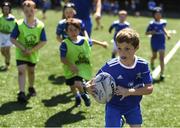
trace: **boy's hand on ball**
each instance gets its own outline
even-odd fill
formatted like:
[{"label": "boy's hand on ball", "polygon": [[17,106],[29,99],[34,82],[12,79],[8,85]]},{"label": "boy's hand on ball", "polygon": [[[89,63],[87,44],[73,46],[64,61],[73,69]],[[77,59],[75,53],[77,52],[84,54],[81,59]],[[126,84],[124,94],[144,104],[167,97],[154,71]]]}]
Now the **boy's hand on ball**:
[{"label": "boy's hand on ball", "polygon": [[86,87],[88,92],[93,95],[94,87],[95,86],[94,79],[91,80],[86,83]]}]

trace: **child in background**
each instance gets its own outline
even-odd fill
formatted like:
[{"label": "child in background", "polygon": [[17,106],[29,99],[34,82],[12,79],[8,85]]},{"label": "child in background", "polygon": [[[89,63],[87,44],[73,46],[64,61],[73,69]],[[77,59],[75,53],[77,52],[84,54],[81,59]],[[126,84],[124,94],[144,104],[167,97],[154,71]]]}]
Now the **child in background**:
[{"label": "child in background", "polygon": [[166,20],[163,20],[162,18],[161,9],[160,7],[156,7],[155,9],[154,7],[153,16],[154,20],[150,22],[150,23],[147,28],[146,33],[148,35],[152,35],[151,40],[152,57],[151,58],[151,68],[153,71],[155,67],[154,66],[154,61],[157,57],[157,53],[159,53],[159,57],[161,70],[160,75],[160,80],[164,80],[165,77],[164,72],[164,65],[165,67],[164,63],[165,49],[165,37],[166,35],[169,40],[170,38],[170,36],[166,29],[166,24],[167,24]]},{"label": "child in background", "polygon": [[111,25],[109,29],[109,33],[111,33],[113,29],[115,29],[113,41],[113,45],[112,58],[116,58],[115,57],[117,53],[117,49],[118,51],[116,44],[115,38],[118,32],[123,29],[129,27],[130,25],[126,20],[127,16],[127,12],[124,10],[120,10],[118,14],[119,14],[119,20],[114,21],[112,25]]},{"label": "child in background", "polygon": [[[67,34],[65,29],[66,27],[66,22],[68,18],[73,18],[75,16],[76,12],[76,10],[74,8],[75,5],[72,3],[66,3],[63,9],[63,19],[59,21],[59,22],[56,29],[56,38],[58,42],[60,42],[67,37]],[[86,36],[88,35],[85,29],[84,23],[79,19],[79,20],[81,24],[81,34]]]},{"label": "child in background", "polygon": [[36,6],[34,2],[29,0],[25,0],[22,5],[23,7],[23,11],[25,15],[25,18],[23,19],[18,20],[16,25],[12,33],[11,34],[11,41],[16,47],[16,60],[18,72],[18,77],[19,91],[18,96],[17,98],[19,102],[27,102],[27,98],[25,94],[25,92],[26,70],[28,74],[29,87],[28,91],[30,96],[35,96],[36,92],[34,87],[35,75],[35,67],[37,63],[39,60],[38,50],[42,48],[46,43],[46,36],[44,26],[44,24],[39,20],[35,17],[35,6]]},{"label": "child in background", "polygon": [[95,43],[104,46],[104,44],[100,42],[98,42],[92,41],[86,38],[79,35],[81,28],[80,21],[74,18],[69,18],[66,23],[66,32],[68,35],[68,37],[63,40],[60,46],[60,57],[63,64],[64,69],[64,73],[66,80],[66,84],[70,86],[71,90],[75,97],[75,105],[76,107],[80,106],[81,102],[81,97],[84,101],[86,106],[90,106],[90,100],[88,94],[85,93],[83,86],[83,82],[84,80],[88,80],[91,78],[92,74],[92,66],[90,58],[91,58],[91,49],[92,43]]},{"label": "child in background", "polygon": [[[130,127],[137,127],[135,128],[141,127],[142,121],[142,117],[140,103],[143,95],[147,95],[152,93],[153,90],[152,79],[148,65],[147,61],[135,55],[136,52],[139,48],[139,37],[138,33],[133,30],[129,28],[127,28],[118,32],[116,36],[116,40],[118,51],[119,57],[117,58],[112,59],[105,64],[99,71],[97,74],[101,73],[102,72],[106,72],[110,74],[114,79],[116,83],[117,87],[115,94],[110,101],[106,103],[105,114],[105,127],[121,127],[122,121],[122,117],[123,115]],[[93,95],[94,91],[93,93],[94,81],[92,80],[87,83],[88,91]]]},{"label": "child in background", "polygon": [[10,60],[11,56],[10,53],[10,49],[12,45],[11,41],[10,40],[10,34],[12,31],[15,25],[15,18],[11,13],[11,4],[8,2],[4,2],[2,5],[2,14],[0,16],[0,42],[1,54],[4,56],[5,60],[5,66],[1,66],[0,69],[1,71],[5,71],[8,70],[10,64]]}]

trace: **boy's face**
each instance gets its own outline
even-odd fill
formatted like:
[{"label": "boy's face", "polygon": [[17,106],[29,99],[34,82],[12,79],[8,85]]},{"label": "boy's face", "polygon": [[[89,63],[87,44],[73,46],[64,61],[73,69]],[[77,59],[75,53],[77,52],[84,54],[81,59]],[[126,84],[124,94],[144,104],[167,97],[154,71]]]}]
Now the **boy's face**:
[{"label": "boy's face", "polygon": [[66,8],[64,11],[64,15],[66,19],[71,18],[73,18],[75,14],[75,12],[73,8]]},{"label": "boy's face", "polygon": [[126,20],[127,15],[123,14],[120,14],[119,16],[119,20],[123,22],[124,21]]},{"label": "boy's face", "polygon": [[29,6],[24,6],[23,9],[24,13],[27,19],[28,18],[33,18],[35,14],[35,9],[34,8],[30,6],[28,7]]},{"label": "boy's face", "polygon": [[162,17],[162,16],[160,12],[156,12],[154,15],[154,16],[156,20],[160,20]]},{"label": "boy's face", "polygon": [[72,40],[75,39],[76,39],[80,32],[79,28],[78,28],[73,25],[68,25],[67,29],[67,33],[71,40],[72,38]]},{"label": "boy's face", "polygon": [[134,46],[125,42],[121,43],[117,43],[118,51],[120,59],[124,62],[128,62],[133,60],[134,58],[135,52],[137,51],[138,47],[136,48],[134,48]]},{"label": "boy's face", "polygon": [[4,15],[8,15],[10,12],[10,8],[8,6],[4,6],[2,9],[2,11]]}]

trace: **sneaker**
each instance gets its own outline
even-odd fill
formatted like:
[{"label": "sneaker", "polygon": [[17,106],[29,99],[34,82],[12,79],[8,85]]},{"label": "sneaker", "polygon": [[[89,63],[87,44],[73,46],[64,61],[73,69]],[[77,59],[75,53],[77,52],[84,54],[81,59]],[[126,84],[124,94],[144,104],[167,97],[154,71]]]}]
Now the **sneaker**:
[{"label": "sneaker", "polygon": [[79,107],[81,104],[81,99],[78,95],[76,98],[75,96],[75,107]]},{"label": "sneaker", "polygon": [[36,96],[36,92],[34,87],[30,87],[28,88],[29,94],[27,95],[32,96]]},{"label": "sneaker", "polygon": [[161,74],[163,75],[160,75],[160,81],[163,81],[165,79],[165,75]]},{"label": "sneaker", "polygon": [[23,103],[27,102],[27,97],[26,97],[24,92],[20,92],[19,91],[18,96],[17,98],[18,102],[23,102]]},{"label": "sneaker", "polygon": [[0,69],[1,72],[4,72],[8,70],[8,67],[6,66],[1,66]]},{"label": "sneaker", "polygon": [[85,94],[85,93],[81,95],[82,99],[83,99],[86,106],[89,107],[91,104],[90,98],[89,98],[88,94]]}]

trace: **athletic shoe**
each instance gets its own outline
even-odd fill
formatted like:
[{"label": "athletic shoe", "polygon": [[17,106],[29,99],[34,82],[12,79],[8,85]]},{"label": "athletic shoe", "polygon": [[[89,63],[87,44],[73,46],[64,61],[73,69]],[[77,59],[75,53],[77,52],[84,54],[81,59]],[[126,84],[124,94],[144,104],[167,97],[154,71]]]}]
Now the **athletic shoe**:
[{"label": "athletic shoe", "polygon": [[83,99],[86,106],[89,107],[91,104],[90,98],[89,98],[88,94],[85,93],[81,95],[82,99]]},{"label": "athletic shoe", "polygon": [[160,81],[163,81],[165,79],[165,75],[161,74],[163,75],[160,75]]},{"label": "athletic shoe", "polygon": [[34,87],[30,87],[28,88],[29,94],[27,95],[32,96],[36,96],[36,92]]},{"label": "athletic shoe", "polygon": [[18,96],[17,98],[18,102],[22,102],[23,103],[27,102],[27,97],[26,97],[24,92],[20,92],[19,91]]}]

